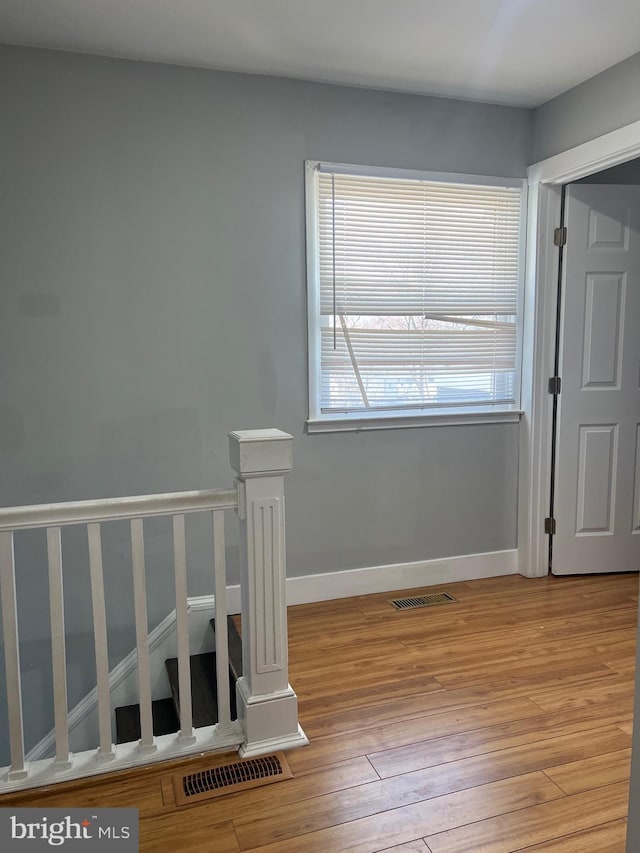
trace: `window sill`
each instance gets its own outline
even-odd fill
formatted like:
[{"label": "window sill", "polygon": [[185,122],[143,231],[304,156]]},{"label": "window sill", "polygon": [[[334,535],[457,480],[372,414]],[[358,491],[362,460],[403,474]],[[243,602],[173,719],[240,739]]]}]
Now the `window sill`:
[{"label": "window sill", "polygon": [[514,409],[506,411],[453,411],[428,414],[403,413],[367,415],[360,413],[354,415],[328,416],[306,420],[306,429],[309,434],[317,433],[372,430],[442,426],[519,422],[523,411]]}]

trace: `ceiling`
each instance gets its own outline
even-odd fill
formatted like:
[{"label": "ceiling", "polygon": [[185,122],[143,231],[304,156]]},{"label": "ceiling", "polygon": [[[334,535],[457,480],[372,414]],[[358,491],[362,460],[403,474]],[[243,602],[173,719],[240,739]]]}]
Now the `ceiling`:
[{"label": "ceiling", "polygon": [[640,50],[640,0],[75,0],[0,0],[0,42],[209,68],[265,74],[408,92],[441,95],[529,107],[537,106]]}]

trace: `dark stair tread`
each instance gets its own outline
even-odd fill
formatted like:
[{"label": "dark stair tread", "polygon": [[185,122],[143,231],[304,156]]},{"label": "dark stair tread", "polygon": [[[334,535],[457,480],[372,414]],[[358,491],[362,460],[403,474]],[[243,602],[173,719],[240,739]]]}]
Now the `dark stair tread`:
[{"label": "dark stair tread", "polygon": [[[116,731],[116,743],[124,743],[139,740],[141,736],[140,713],[140,708],[138,704],[122,706],[115,709]],[[177,732],[180,727],[172,697],[152,701],[153,734],[157,736]]]},{"label": "dark stair tread", "polygon": [[[227,616],[229,666],[234,677],[237,681],[242,675],[242,640],[232,616]],[[210,623],[215,637],[215,620],[211,618]]]},{"label": "dark stair tread", "polygon": [[[192,716],[193,726],[197,728],[204,726],[212,725],[218,721],[218,713],[216,679],[216,658],[215,651],[196,655],[191,655],[190,660],[192,703]],[[173,701],[177,712],[179,707],[178,658],[167,659],[165,663],[172,692]],[[230,671],[229,676],[231,707],[231,719],[236,718],[235,689],[235,679]]]}]

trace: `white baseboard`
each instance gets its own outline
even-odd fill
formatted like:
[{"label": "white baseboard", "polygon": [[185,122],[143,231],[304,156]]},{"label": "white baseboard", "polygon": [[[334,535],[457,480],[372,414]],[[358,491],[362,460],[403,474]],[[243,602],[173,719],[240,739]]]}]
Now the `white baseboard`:
[{"label": "white baseboard", "polygon": [[[286,587],[287,605],[294,605],[361,595],[493,577],[518,574],[518,549],[505,550],[453,557],[377,566],[287,578]],[[240,613],[240,586],[227,587],[227,598],[230,608],[232,603],[238,609],[228,609],[232,613]]]},{"label": "white baseboard", "polygon": [[[516,574],[518,570],[517,549],[355,569],[287,578],[286,586],[287,604],[292,605],[419,587],[424,587],[497,576]],[[174,610],[149,634],[153,697],[158,698],[169,693],[164,666],[165,658],[177,656]],[[192,654],[212,650],[213,637],[208,624],[214,613],[214,599],[212,595],[189,598],[190,645]],[[97,689],[93,688],[69,713],[69,729],[74,752],[87,749],[91,731],[95,732],[97,712]],[[137,655],[134,649],[110,673],[109,679],[113,708],[137,702]],[[53,755],[55,750],[55,733],[52,729],[26,756],[29,762]],[[227,586],[227,609],[230,614],[241,613],[240,585]]]},{"label": "white baseboard", "polygon": [[385,565],[287,579],[287,604],[291,605],[426,586],[431,586],[497,576],[517,574],[517,549],[405,563]]}]

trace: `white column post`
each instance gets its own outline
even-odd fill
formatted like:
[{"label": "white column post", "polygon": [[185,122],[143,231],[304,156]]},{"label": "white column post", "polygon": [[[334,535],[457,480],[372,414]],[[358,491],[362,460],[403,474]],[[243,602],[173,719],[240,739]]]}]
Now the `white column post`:
[{"label": "white column post", "polygon": [[288,682],[288,658],[286,592],[284,474],[292,469],[292,436],[276,429],[231,432],[229,436],[231,465],[238,475],[239,497],[243,673],[236,686],[238,715],[246,739],[239,752],[243,757],[304,745],[309,742],[298,724],[297,696]]}]

